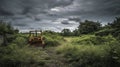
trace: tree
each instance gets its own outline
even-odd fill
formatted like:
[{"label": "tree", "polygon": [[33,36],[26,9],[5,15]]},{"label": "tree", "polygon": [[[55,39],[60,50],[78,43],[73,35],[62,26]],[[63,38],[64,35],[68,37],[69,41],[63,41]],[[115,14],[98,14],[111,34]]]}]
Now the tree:
[{"label": "tree", "polygon": [[79,30],[77,29],[76,28],[73,32],[74,37],[75,36],[79,36],[80,34]]},{"label": "tree", "polygon": [[71,35],[71,31],[68,29],[63,29],[61,33],[63,36],[70,36]]},{"label": "tree", "polygon": [[119,38],[120,40],[120,17],[116,17],[116,19],[111,23],[108,24],[110,25],[113,30],[114,28],[113,34],[112,35]]},{"label": "tree", "polygon": [[84,22],[80,22],[80,25],[78,27],[79,32],[82,34],[86,34],[91,33],[97,31],[101,29],[101,24],[99,22],[95,22],[86,20]]},{"label": "tree", "polygon": [[116,17],[116,19],[111,23],[108,24],[113,28],[118,29],[120,29],[120,17]]},{"label": "tree", "polygon": [[7,34],[14,34],[14,30],[15,31],[11,25],[10,23],[5,23],[7,22],[0,21],[0,34],[3,38],[3,45],[7,45]]},{"label": "tree", "polygon": [[17,29],[14,30],[15,33],[19,33],[19,30]]}]

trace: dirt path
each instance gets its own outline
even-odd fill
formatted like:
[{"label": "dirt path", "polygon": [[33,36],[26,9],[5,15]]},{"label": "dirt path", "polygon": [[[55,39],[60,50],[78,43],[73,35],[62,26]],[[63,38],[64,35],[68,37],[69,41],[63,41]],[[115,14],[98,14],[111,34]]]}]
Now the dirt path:
[{"label": "dirt path", "polygon": [[50,59],[49,61],[48,59],[48,62],[46,64],[47,67],[63,67],[65,65],[63,61],[64,59],[61,55],[57,54],[55,50],[57,47],[48,47],[50,48],[46,48],[45,51],[48,55]]},{"label": "dirt path", "polygon": [[[47,47],[44,49],[42,50],[45,51],[46,54],[48,54],[49,60],[47,60],[46,64],[45,62],[45,67],[67,67],[69,66],[65,63],[65,59],[62,55],[58,54],[57,55],[56,49],[59,47],[57,46],[55,47]],[[71,42],[71,38],[65,38],[66,42],[65,42],[61,45],[64,45]]]}]

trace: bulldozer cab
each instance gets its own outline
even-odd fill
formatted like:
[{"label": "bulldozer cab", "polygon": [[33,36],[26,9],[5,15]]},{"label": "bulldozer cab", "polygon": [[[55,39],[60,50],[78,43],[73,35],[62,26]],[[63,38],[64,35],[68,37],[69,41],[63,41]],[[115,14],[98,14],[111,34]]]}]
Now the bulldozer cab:
[{"label": "bulldozer cab", "polygon": [[42,36],[42,31],[38,31],[37,30],[33,31],[30,31],[29,34],[29,39],[28,43],[31,45],[36,46],[40,46],[44,47],[45,45],[44,40]]},{"label": "bulldozer cab", "polygon": [[38,37],[42,36],[42,31],[36,31],[38,30],[34,31],[30,31],[29,33],[29,37]]}]

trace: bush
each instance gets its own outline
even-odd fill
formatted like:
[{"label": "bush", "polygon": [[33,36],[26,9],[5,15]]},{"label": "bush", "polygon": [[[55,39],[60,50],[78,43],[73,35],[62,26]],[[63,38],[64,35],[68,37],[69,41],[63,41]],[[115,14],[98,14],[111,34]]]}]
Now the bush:
[{"label": "bush", "polygon": [[115,41],[116,39],[110,35],[105,37],[96,36],[92,35],[89,35],[85,36],[80,37],[82,38],[77,38],[72,41],[73,44],[84,45],[102,45],[108,43],[112,41]]},{"label": "bush", "polygon": [[6,47],[0,47],[0,57],[1,61],[0,59],[0,65],[4,65],[5,67],[6,64],[10,66],[8,67],[14,67],[15,66],[16,67],[23,66],[27,67],[33,65],[35,65],[35,67],[38,66],[43,66],[45,63],[45,61],[48,56],[44,51],[41,51],[35,48],[31,47],[25,46],[21,48],[17,45],[16,44],[12,44]]},{"label": "bush", "polygon": [[71,31],[68,29],[64,29],[61,31],[61,35],[64,36],[72,36],[73,35]]},{"label": "bush", "polygon": [[108,64],[107,59],[108,61],[107,56],[110,54],[106,51],[108,50],[108,51],[111,49],[107,49],[107,50],[105,49],[109,46],[103,45],[105,46],[101,45],[103,46],[99,46],[87,45],[89,46],[83,45],[74,45],[68,44],[70,45],[66,45],[60,46],[57,50],[57,52],[63,54],[63,55],[66,59],[65,62],[69,64],[73,67],[104,67],[108,66],[104,64]]},{"label": "bush", "polygon": [[64,40],[65,39],[61,36],[56,34],[57,35],[53,34],[46,34],[48,35],[44,35],[45,39],[45,44],[48,46],[56,46],[61,44]]},{"label": "bush", "polygon": [[95,32],[101,29],[101,25],[100,22],[97,22],[85,20],[84,22],[80,22],[80,25],[78,27],[79,32],[82,34],[87,34]]},{"label": "bush", "polygon": [[72,67],[118,67],[120,64],[120,45],[119,41],[110,35],[108,36],[103,37],[91,35],[84,35],[80,37],[74,37],[72,42],[68,43],[67,45],[63,45],[59,46],[56,50],[57,50],[57,54],[60,54],[65,58],[64,63],[66,63],[70,65]]},{"label": "bush", "polygon": [[22,37],[18,37],[12,42],[14,43],[21,47],[25,46],[27,43],[27,39],[26,39]]},{"label": "bush", "polygon": [[105,30],[101,30],[95,33],[96,36],[106,36],[113,33],[114,29],[103,29]]},{"label": "bush", "polygon": [[48,46],[55,46],[60,45],[60,42],[57,40],[53,39],[49,39],[45,41],[45,44]]}]

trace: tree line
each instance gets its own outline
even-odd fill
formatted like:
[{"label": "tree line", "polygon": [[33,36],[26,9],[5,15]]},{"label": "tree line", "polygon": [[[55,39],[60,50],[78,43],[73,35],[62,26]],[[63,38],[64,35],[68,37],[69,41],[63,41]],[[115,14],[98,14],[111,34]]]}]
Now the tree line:
[{"label": "tree line", "polygon": [[73,31],[71,31],[68,29],[64,29],[61,31],[61,35],[66,36],[79,36],[83,34],[90,34],[95,33],[97,35],[103,36],[102,35],[104,36],[105,35],[111,34],[115,36],[119,36],[120,34],[120,17],[116,17],[114,21],[110,23],[106,24],[108,25],[101,26],[103,25],[99,22],[92,21],[86,20],[83,22],[79,22],[79,24],[78,28]]},{"label": "tree line", "polygon": [[[115,37],[119,38],[120,40],[120,17],[116,17],[114,21],[105,25],[106,26],[101,26],[103,25],[99,22],[92,21],[86,20],[83,22],[79,22],[79,24],[78,28],[73,31],[72,31],[69,29],[63,29],[60,33],[56,33],[59,34],[63,36],[81,36],[83,34],[93,34],[93,33],[98,36],[105,36],[110,34],[114,36]],[[7,23],[3,21],[0,21],[0,35],[3,39],[3,44],[6,45],[11,41],[13,40],[11,39],[15,37],[9,37],[6,35],[13,35],[19,32],[19,30],[18,29],[14,29],[10,23]],[[56,32],[50,31],[52,32],[49,31],[47,32],[54,33]]]}]

